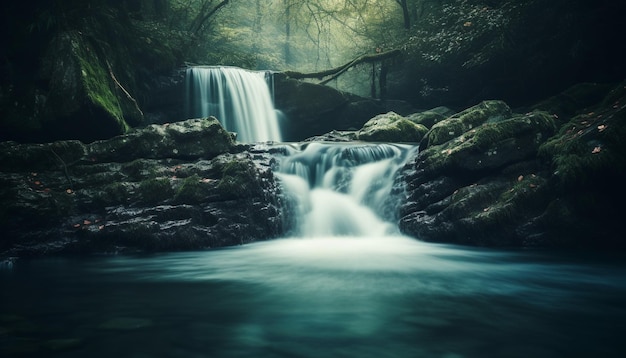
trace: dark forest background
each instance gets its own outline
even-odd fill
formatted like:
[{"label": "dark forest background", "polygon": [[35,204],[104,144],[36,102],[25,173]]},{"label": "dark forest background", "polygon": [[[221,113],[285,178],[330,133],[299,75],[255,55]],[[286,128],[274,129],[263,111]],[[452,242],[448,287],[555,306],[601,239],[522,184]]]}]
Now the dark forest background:
[{"label": "dark forest background", "polygon": [[190,0],[45,0],[2,4],[3,44],[0,55],[0,140],[41,141],[76,138],[87,140],[113,136],[145,123],[145,108],[155,105],[154,89],[163,87],[176,72],[190,64],[230,65],[253,69],[312,72],[339,66],[363,55],[399,50],[401,55],[382,61],[355,66],[326,85],[367,97],[406,100],[419,110],[443,105],[462,110],[485,99],[502,99],[514,107],[528,106],[580,82],[619,83],[626,75],[623,63],[624,15],[626,6],[623,2],[604,0],[336,0]]}]

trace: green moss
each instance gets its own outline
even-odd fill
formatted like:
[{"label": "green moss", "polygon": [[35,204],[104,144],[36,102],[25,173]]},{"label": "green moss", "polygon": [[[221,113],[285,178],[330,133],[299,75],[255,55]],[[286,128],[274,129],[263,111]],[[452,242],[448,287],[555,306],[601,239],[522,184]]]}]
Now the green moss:
[{"label": "green moss", "polygon": [[99,199],[106,205],[110,205],[122,203],[126,202],[130,196],[131,192],[129,188],[125,185],[121,183],[114,182],[102,188],[102,194]]},{"label": "green moss", "polygon": [[217,187],[220,192],[227,197],[234,198],[241,198],[250,196],[256,188],[257,179],[252,162],[246,159],[241,160],[233,160],[224,164],[222,172],[222,177]]},{"label": "green moss", "polygon": [[609,103],[607,107],[601,108],[596,112],[592,112],[576,116],[562,127],[558,134],[541,146],[539,150],[540,156],[552,164],[555,175],[566,186],[587,184],[598,177],[622,173],[626,167],[626,158],[622,155],[626,150],[626,144],[623,139],[626,135],[626,109],[617,105]]},{"label": "green moss", "polygon": [[141,181],[138,187],[138,192],[143,202],[150,204],[157,204],[172,198],[174,196],[175,192],[170,183],[170,179],[160,178],[155,178]]},{"label": "green moss", "polygon": [[459,189],[452,197],[451,203],[446,212],[453,217],[464,217],[469,216],[473,213],[481,213],[485,208],[489,207],[497,196],[497,185],[493,184],[484,184],[480,185],[473,185]]},{"label": "green moss", "polygon": [[429,129],[435,124],[447,118],[446,115],[449,110],[444,107],[440,107],[432,110],[422,112],[413,114],[408,116],[407,119],[416,124],[420,124],[424,126]]},{"label": "green moss", "polygon": [[174,201],[178,203],[193,204],[199,204],[205,201],[209,195],[211,190],[210,186],[204,183],[200,177],[196,174],[195,174],[184,179],[181,184],[177,188],[174,197]]},{"label": "green moss", "polygon": [[131,162],[123,164],[121,168],[121,172],[128,176],[131,180],[135,181],[139,181],[148,176],[156,176],[156,164],[150,160],[144,159],[136,159]]},{"label": "green moss", "polygon": [[480,125],[487,122],[496,122],[510,117],[513,114],[507,104],[502,101],[491,100],[489,101],[484,101],[477,105],[467,109],[453,116],[453,118],[457,118],[469,129]]},{"label": "green moss", "polygon": [[113,118],[115,119],[122,133],[126,132],[131,128],[124,119],[124,115],[119,101],[112,88],[114,84],[108,71],[87,44],[83,42],[75,43],[75,50],[79,60],[82,82],[88,98],[94,105],[101,108]]},{"label": "green moss", "polygon": [[461,121],[457,118],[449,118],[434,125],[428,133],[427,136],[428,143],[428,147],[435,145],[440,145],[461,135],[466,131],[466,128]]},{"label": "green moss", "polygon": [[453,116],[434,125],[426,135],[428,146],[439,145],[458,137],[469,131],[474,129],[486,123],[497,123],[513,116],[510,109],[503,101],[486,101],[458,113]]},{"label": "green moss", "polygon": [[545,133],[545,136],[538,137],[537,140],[541,140],[546,137],[552,135],[556,130],[556,125],[553,117],[545,112],[533,112],[533,113],[493,123],[487,123],[477,128],[473,137],[473,142],[476,147],[482,149],[487,149],[492,145],[506,139],[515,138],[526,132],[536,132],[540,134]]},{"label": "green moss", "polygon": [[395,118],[387,123],[379,124],[358,133],[358,139],[366,141],[393,142],[419,142],[427,131],[428,131],[426,127],[420,124],[416,124],[404,118],[397,116],[400,118]]}]

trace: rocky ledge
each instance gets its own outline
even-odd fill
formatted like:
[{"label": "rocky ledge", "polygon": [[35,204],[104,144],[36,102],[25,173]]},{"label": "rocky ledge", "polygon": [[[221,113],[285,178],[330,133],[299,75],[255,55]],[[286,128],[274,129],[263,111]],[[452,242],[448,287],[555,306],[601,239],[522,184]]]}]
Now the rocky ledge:
[{"label": "rocky ledge", "polygon": [[625,247],[622,207],[626,198],[626,141],[626,82],[608,91],[605,86],[586,84],[573,87],[564,93],[541,103],[523,114],[514,113],[503,101],[487,101],[434,123],[421,141],[419,153],[408,162],[397,179],[395,192],[401,205],[399,215],[399,226],[404,233],[427,241],[489,246],[554,246],[571,248],[580,247]]},{"label": "rocky ledge", "polygon": [[185,250],[235,245],[275,237],[283,231],[281,194],[271,170],[271,158],[263,151],[256,151],[253,147],[237,145],[215,118],[208,118],[161,125],[153,125],[110,139],[87,144],[77,141],[62,141],[44,144],[19,144],[12,142],[0,143],[0,229],[2,233],[0,252],[4,256],[18,256],[71,253]]}]

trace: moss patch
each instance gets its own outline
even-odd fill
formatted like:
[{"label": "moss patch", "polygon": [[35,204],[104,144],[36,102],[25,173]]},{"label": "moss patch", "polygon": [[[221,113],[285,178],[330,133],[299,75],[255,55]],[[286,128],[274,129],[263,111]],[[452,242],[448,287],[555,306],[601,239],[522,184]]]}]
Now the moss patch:
[{"label": "moss patch", "polygon": [[163,178],[153,178],[142,181],[138,186],[137,191],[140,196],[142,201],[147,204],[158,204],[169,199],[173,197],[175,192],[171,184],[169,179]]},{"label": "moss patch", "polygon": [[204,202],[211,193],[211,186],[204,182],[202,178],[196,174],[183,179],[181,184],[176,189],[174,201],[178,203],[191,204],[200,204]]},{"label": "moss patch", "polygon": [[562,126],[558,134],[542,145],[539,152],[541,156],[552,164],[555,175],[563,183],[569,186],[590,184],[596,179],[613,175],[623,175],[626,167],[626,159],[623,154],[626,150],[626,99],[626,85],[621,85],[610,93],[602,104],[590,112],[578,115]]},{"label": "moss patch", "polygon": [[414,123],[408,119],[393,112],[389,112],[375,117],[368,121],[357,134],[357,139],[365,141],[388,142],[419,142],[428,130],[424,125]]},{"label": "moss patch", "polygon": [[[534,112],[524,115],[519,115],[513,118],[483,124],[439,145],[431,146],[420,154],[421,166],[429,172],[436,172],[449,169],[478,170],[501,167],[526,158],[535,155],[540,145],[556,131],[555,118],[544,112]],[[460,120],[453,119],[459,126],[463,126]]]},{"label": "moss patch", "polygon": [[425,142],[422,149],[430,146],[442,144],[459,136],[466,132],[475,128],[485,123],[492,123],[511,118],[512,113],[509,107],[503,101],[484,101],[478,105],[469,108],[459,113],[434,125],[424,138]]},{"label": "moss patch", "polygon": [[256,172],[254,168],[254,164],[249,160],[244,159],[240,160],[235,160],[225,163],[222,170],[222,177],[218,184],[217,188],[224,196],[231,198],[244,198],[253,194],[258,188]]}]

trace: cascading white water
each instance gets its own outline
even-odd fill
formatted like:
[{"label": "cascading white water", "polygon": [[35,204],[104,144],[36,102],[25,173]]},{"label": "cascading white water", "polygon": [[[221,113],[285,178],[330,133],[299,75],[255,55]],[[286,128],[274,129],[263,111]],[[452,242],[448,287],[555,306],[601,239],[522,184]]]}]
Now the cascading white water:
[{"label": "cascading white water", "polygon": [[381,219],[390,215],[387,201],[393,182],[393,177],[414,147],[408,145],[390,144],[355,144],[311,143],[301,147],[289,147],[289,154],[281,161],[279,175],[287,191],[295,197],[298,203],[297,222],[299,236],[312,237],[349,236],[385,236],[395,232],[395,226]]},{"label": "cascading white water", "polygon": [[[382,218],[390,218],[388,197],[393,183],[393,177],[414,147],[400,144],[347,144],[314,142],[302,144],[285,145],[288,154],[282,158],[278,174],[286,190],[297,200],[297,235],[306,237],[367,236],[381,237],[397,232],[396,227]],[[273,106],[271,93],[272,83],[268,72],[255,72],[232,67],[202,67],[191,67],[187,71],[187,109],[190,117],[215,115],[228,131],[236,132],[241,142],[281,141],[276,111]]]},{"label": "cascading white water", "polygon": [[188,68],[186,74],[187,116],[191,118],[216,116],[226,130],[237,133],[237,139],[242,142],[252,142],[281,141],[281,134],[278,122],[278,117],[273,104],[271,89],[272,77],[270,72],[264,71],[250,71],[233,67],[209,67],[202,66]]}]

